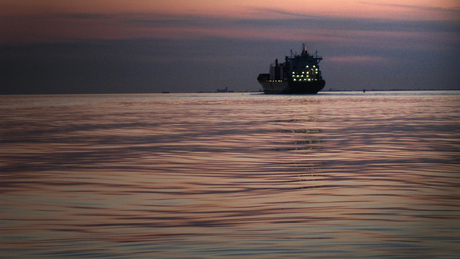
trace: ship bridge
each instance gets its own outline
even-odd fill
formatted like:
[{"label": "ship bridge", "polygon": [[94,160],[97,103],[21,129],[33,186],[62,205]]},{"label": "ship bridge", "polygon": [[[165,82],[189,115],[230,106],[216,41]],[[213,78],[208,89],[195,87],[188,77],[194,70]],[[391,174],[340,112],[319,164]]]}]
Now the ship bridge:
[{"label": "ship bridge", "polygon": [[321,73],[319,69],[319,64],[323,57],[317,55],[317,50],[314,55],[310,55],[304,43],[302,51],[300,54],[294,54],[291,49],[291,56],[285,56],[285,62],[279,63],[277,58],[270,66],[269,74],[264,74],[263,79],[272,82],[280,82],[287,81],[304,82],[302,81],[308,82],[322,80]]}]

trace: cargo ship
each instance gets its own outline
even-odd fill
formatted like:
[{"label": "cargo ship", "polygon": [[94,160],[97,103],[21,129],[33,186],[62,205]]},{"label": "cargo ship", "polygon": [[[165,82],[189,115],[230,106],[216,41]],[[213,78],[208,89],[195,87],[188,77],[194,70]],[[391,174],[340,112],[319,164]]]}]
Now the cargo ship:
[{"label": "cargo ship", "polygon": [[275,60],[275,63],[270,65],[269,73],[259,74],[257,79],[261,85],[265,94],[316,94],[325,87],[325,80],[323,80],[319,66],[322,57],[317,55],[317,50],[314,55],[310,55],[307,50],[307,48],[304,44],[300,55],[291,51],[291,57],[286,56],[284,63],[278,63],[278,59]]}]

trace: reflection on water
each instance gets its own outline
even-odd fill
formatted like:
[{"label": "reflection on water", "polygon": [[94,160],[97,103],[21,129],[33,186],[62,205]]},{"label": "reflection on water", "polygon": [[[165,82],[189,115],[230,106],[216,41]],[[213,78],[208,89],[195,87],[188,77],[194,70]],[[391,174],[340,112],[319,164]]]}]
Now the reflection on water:
[{"label": "reflection on water", "polygon": [[456,257],[460,252],[460,131],[459,92],[322,93],[316,96],[270,96],[255,94],[203,94],[46,96],[0,96],[0,177],[0,258],[74,257],[143,258],[262,257],[354,258],[383,257],[417,258],[424,257]]}]

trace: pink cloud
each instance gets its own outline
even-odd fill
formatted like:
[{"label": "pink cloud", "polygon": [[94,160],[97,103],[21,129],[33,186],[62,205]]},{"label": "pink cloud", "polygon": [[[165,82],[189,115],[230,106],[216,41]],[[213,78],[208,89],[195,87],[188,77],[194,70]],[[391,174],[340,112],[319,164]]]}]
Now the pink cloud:
[{"label": "pink cloud", "polygon": [[327,58],[328,62],[332,62],[349,63],[357,63],[376,62],[381,62],[386,61],[386,58],[381,57],[377,56],[336,56],[334,57],[329,57]]}]

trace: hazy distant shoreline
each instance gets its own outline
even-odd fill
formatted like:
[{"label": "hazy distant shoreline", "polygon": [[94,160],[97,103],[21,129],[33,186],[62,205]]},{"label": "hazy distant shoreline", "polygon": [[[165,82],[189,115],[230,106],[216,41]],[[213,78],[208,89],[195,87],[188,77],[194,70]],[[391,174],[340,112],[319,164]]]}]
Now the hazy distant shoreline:
[{"label": "hazy distant shoreline", "polygon": [[[165,92],[167,91],[159,92],[118,92],[96,93],[1,93],[0,96],[5,96],[28,95],[90,95],[123,94],[166,94],[164,95],[171,94],[186,94],[190,93],[197,94],[205,94],[216,93],[220,94],[243,93],[259,93],[263,94],[263,90],[247,91],[236,91],[230,90],[227,92],[205,91],[189,92]],[[405,91],[412,92],[435,91],[439,92],[444,91],[460,91],[460,89],[393,89],[389,90],[381,89],[365,89],[348,90],[331,89],[327,90],[319,91],[318,96],[322,93],[333,92],[363,92],[363,90],[366,92],[401,92]],[[313,96],[311,95],[304,95],[307,96]]]}]

